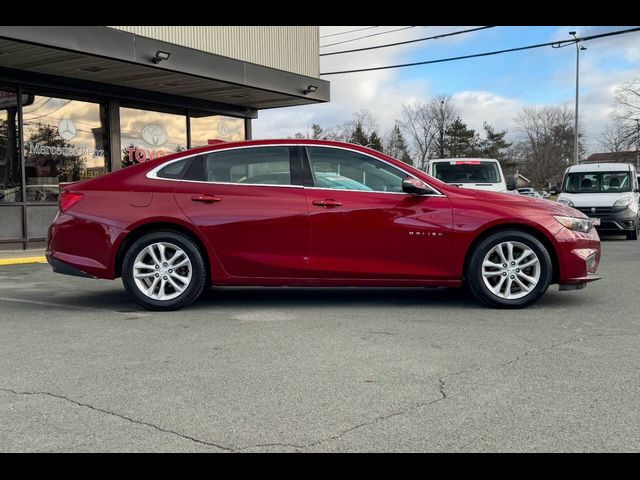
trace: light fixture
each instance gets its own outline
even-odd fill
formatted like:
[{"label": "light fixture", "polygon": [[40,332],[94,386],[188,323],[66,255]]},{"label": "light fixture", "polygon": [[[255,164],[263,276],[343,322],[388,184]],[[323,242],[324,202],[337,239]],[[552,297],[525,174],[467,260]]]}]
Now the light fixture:
[{"label": "light fixture", "polygon": [[156,51],[155,55],[152,59],[153,63],[157,64],[161,62],[162,61],[168,60],[171,54],[170,52],[162,51],[163,50],[159,50],[157,51]]},{"label": "light fixture", "polygon": [[303,90],[303,94],[306,95],[307,95],[316,91],[317,91],[318,87],[314,85],[310,85],[306,88],[308,89]]}]

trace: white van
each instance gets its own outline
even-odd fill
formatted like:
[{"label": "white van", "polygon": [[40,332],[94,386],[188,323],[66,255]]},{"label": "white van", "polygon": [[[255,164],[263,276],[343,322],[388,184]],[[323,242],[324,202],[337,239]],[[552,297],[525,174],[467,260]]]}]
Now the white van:
[{"label": "white van", "polygon": [[464,188],[469,188],[506,193],[510,190],[515,190],[515,179],[509,179],[509,188],[507,188],[507,182],[501,168],[500,164],[497,160],[493,159],[453,158],[447,159],[433,159],[428,162],[426,173],[446,183],[452,184]]},{"label": "white van", "polygon": [[619,163],[600,163],[598,164],[582,164],[569,167],[565,172],[561,193],[558,198],[558,202],[576,208],[590,217],[600,219],[600,224],[597,229],[604,232],[625,234],[628,239],[637,239],[640,233],[640,210],[639,206],[640,198],[637,172],[634,165]]}]

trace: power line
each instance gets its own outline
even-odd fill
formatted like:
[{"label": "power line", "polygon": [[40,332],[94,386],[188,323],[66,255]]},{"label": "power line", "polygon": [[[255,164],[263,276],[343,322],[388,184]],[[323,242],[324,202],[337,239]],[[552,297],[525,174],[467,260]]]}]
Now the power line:
[{"label": "power line", "polygon": [[397,29],[367,35],[348,40],[343,41],[325,45],[321,45],[320,48],[324,48],[327,47],[355,41],[363,39],[395,32],[408,29],[415,28],[415,26],[410,26]]},{"label": "power line", "polygon": [[563,40],[538,44],[508,49],[469,55],[432,60],[403,64],[377,67],[321,73],[320,75],[332,75],[362,72],[389,69],[446,62],[465,59],[489,56],[512,52],[532,49],[556,45],[560,45],[564,43],[573,43],[606,37],[613,36],[640,31],[640,27],[629,29],[584,37],[577,39]]},{"label": "power line", "polygon": [[407,44],[429,40],[442,38],[471,32],[485,29],[494,28],[494,26],[484,26],[481,27],[464,30],[422,38],[377,46],[367,47],[342,51],[325,53],[322,53],[318,56],[326,56],[356,52],[402,45]]},{"label": "power line", "polygon": [[334,36],[342,35],[350,33],[367,30],[375,28],[378,28],[378,26],[372,26],[364,28],[363,28],[346,31],[343,32],[320,36],[319,38],[326,38]]}]

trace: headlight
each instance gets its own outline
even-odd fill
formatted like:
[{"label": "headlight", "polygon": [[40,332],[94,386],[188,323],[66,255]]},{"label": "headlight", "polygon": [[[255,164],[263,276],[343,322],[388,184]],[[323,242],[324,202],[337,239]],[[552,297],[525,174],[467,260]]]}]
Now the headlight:
[{"label": "headlight", "polygon": [[574,207],[574,203],[571,200],[567,199],[562,198],[558,199],[558,202],[562,204],[566,205],[573,208]]},{"label": "headlight", "polygon": [[585,233],[591,232],[592,227],[592,223],[590,219],[585,219],[572,217],[562,216],[554,216],[555,219],[565,227],[571,230],[578,231]]},{"label": "headlight", "polygon": [[633,200],[632,197],[626,197],[618,200],[614,203],[613,207],[616,209],[624,209],[630,206]]}]

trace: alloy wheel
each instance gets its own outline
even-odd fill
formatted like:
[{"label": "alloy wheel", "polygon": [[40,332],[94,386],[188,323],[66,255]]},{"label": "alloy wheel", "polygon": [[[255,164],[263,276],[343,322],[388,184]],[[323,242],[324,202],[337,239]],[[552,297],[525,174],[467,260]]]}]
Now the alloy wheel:
[{"label": "alloy wheel", "polygon": [[136,285],[143,294],[151,299],[163,301],[174,299],[183,293],[191,282],[193,271],[191,261],[185,251],[173,243],[165,242],[155,242],[142,249],[135,259],[133,267],[133,277]]},{"label": "alloy wheel", "polygon": [[495,245],[484,257],[482,265],[482,276],[484,284],[492,293],[500,298],[511,300],[522,298],[530,293],[539,283],[541,271],[540,260],[534,251],[525,244],[514,241],[506,241]]}]

